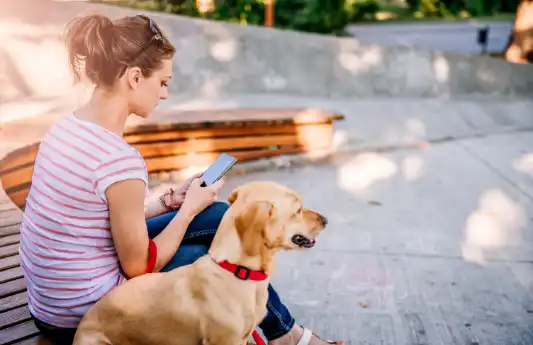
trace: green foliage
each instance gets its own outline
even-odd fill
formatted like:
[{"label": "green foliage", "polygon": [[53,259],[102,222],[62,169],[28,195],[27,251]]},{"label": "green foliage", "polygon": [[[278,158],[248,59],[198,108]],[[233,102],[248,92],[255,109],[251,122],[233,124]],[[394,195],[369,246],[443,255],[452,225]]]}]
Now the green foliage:
[{"label": "green foliage", "polygon": [[425,17],[444,17],[457,16],[463,13],[473,16],[483,16],[492,15],[498,12],[514,12],[520,0],[406,0],[407,3],[411,10],[420,14]]},{"label": "green foliage", "polygon": [[[346,26],[349,22],[352,11],[346,4],[346,0],[275,0],[275,27],[280,28],[311,32],[316,33],[342,35]],[[158,8],[178,14],[216,20],[229,21],[245,24],[258,25],[264,25],[265,9],[264,0],[221,0],[215,1],[215,10],[204,14],[198,13],[195,0],[157,0]]]},{"label": "green foliage", "polygon": [[350,17],[350,22],[357,22],[369,20],[374,20],[377,12],[380,10],[380,6],[377,0],[346,0],[346,7]]}]

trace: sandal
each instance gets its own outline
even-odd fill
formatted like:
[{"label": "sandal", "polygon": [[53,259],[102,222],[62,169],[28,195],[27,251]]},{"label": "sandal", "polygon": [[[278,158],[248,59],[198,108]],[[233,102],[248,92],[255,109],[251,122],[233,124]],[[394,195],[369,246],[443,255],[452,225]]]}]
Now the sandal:
[{"label": "sandal", "polygon": [[324,340],[314,333],[308,329],[300,325],[301,326],[303,330],[303,334],[301,339],[300,340],[297,344],[298,345],[309,345],[310,339],[314,336],[320,340],[321,340],[329,344],[336,345],[344,345],[344,341],[336,341]]},{"label": "sandal", "polygon": [[[324,340],[314,333],[308,329],[300,325],[300,326],[303,330],[302,338],[300,340],[297,344],[298,345],[309,345],[310,340],[314,336],[320,340],[332,345],[344,345],[344,341],[334,341]],[[266,344],[264,341],[257,332],[258,331],[254,331],[253,334],[252,333],[255,343],[255,344],[251,342],[247,342],[247,345],[262,345]]]}]

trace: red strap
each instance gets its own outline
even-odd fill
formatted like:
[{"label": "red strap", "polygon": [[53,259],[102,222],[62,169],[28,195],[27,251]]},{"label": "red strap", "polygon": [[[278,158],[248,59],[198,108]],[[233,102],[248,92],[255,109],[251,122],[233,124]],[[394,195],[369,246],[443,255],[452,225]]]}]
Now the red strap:
[{"label": "red strap", "polygon": [[157,247],[155,243],[152,239],[149,239],[148,252],[148,257],[146,269],[146,273],[152,273],[154,270],[157,259]]},{"label": "red strap", "polygon": [[217,264],[228,271],[232,273],[238,278],[242,280],[249,280],[260,281],[268,279],[268,275],[262,271],[252,270],[242,266],[230,263],[227,261],[223,261],[221,262],[217,262]]},{"label": "red strap", "polygon": [[265,341],[264,341],[256,330],[254,330],[252,334],[254,340],[256,344],[257,345],[266,345]]}]

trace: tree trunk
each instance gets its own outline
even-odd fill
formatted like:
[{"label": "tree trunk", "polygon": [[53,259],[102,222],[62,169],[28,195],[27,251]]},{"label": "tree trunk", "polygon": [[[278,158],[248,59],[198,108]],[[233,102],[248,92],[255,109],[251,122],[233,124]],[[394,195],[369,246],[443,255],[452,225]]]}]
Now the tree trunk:
[{"label": "tree trunk", "polygon": [[517,63],[533,63],[533,0],[522,0],[518,6],[513,26],[513,30],[505,54],[505,58],[509,61]]}]

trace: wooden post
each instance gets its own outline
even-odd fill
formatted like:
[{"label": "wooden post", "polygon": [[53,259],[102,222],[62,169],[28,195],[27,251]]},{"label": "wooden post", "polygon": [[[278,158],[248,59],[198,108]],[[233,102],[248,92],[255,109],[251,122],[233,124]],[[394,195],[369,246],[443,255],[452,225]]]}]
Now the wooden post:
[{"label": "wooden post", "polygon": [[273,27],[274,25],[274,1],[276,0],[265,0],[265,26],[268,27]]}]

